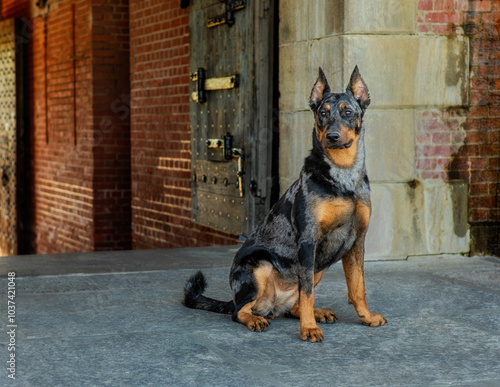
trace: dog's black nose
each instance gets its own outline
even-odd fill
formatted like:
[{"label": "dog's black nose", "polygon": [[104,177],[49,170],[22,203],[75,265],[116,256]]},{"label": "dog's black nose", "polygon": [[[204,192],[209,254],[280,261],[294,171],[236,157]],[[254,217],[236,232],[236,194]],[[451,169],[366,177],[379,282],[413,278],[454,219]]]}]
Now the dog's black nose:
[{"label": "dog's black nose", "polygon": [[338,132],[330,132],[326,134],[326,137],[330,142],[334,143],[340,140],[340,133]]}]

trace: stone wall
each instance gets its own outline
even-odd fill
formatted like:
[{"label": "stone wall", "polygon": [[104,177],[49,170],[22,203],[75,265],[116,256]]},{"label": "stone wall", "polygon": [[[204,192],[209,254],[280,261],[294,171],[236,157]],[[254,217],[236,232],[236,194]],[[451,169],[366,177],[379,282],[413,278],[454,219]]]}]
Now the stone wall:
[{"label": "stone wall", "polygon": [[[410,0],[317,1],[308,3],[291,0],[281,0],[280,5],[280,185],[282,193],[294,181],[311,146],[312,114],[308,108],[308,99],[319,65],[323,67],[334,91],[344,90],[352,70],[357,63],[370,91],[372,102],[365,116],[367,139],[367,166],[372,185],[373,214],[367,237],[367,257],[372,258],[400,258],[416,254],[457,253],[469,251],[469,240],[467,204],[468,186],[467,181],[446,179],[444,174],[425,175],[420,169],[424,162],[419,156],[423,149],[423,142],[429,135],[436,155],[427,157],[429,163],[436,163],[438,172],[444,168],[443,158],[447,164],[465,139],[462,125],[465,118],[461,116],[443,119],[444,113],[469,105],[469,39],[461,28],[441,28],[423,30],[419,23],[421,2]],[[454,17],[436,19],[439,25],[455,23]],[[434,132],[425,125],[430,120],[436,127]],[[298,156],[290,161],[290,155]]]}]

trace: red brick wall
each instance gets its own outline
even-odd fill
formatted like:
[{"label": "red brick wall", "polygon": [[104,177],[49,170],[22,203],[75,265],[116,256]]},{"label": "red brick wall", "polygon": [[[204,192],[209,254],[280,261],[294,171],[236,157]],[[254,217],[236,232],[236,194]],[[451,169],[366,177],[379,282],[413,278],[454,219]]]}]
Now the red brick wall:
[{"label": "red brick wall", "polygon": [[[469,205],[472,236],[471,251],[489,253],[500,255],[500,97],[500,36],[494,25],[495,20],[500,19],[500,2],[496,1],[468,1],[469,7],[464,17],[464,32],[471,37],[471,57],[470,106],[464,127],[467,133],[465,144],[459,151],[450,169],[450,176],[468,176],[470,185]],[[466,159],[471,170],[463,166]]]},{"label": "red brick wall", "polygon": [[[463,126],[466,114],[465,109],[454,109],[440,110],[435,109],[431,110],[426,109],[417,111],[415,119],[416,165],[417,176],[422,179],[439,179],[448,180],[449,167],[453,157],[464,143],[465,133]],[[463,32],[462,26],[463,14],[462,9],[466,1],[462,0],[418,0],[417,32],[430,35],[445,35],[452,36]]]},{"label": "red brick wall", "polygon": [[[62,2],[51,10],[46,22],[46,37],[44,19],[39,17],[33,20],[33,38],[31,46],[31,60],[32,115],[33,205],[33,250],[37,253],[51,253],[71,251],[86,251],[93,250],[93,189],[92,184],[93,162],[92,148],[93,142],[92,95],[92,69],[90,17],[91,11],[85,0],[75,1],[75,36],[78,43],[75,47],[77,59],[74,72],[72,57],[73,51],[73,13],[71,1]],[[74,104],[76,104],[77,113],[75,116]]]},{"label": "red brick wall", "polygon": [[416,117],[416,135],[417,173],[421,178],[460,179],[469,181],[469,221],[472,227],[472,252],[482,252],[499,254],[500,228],[500,107],[500,37],[494,25],[495,21],[500,18],[500,2],[485,0],[421,0],[418,4],[418,32],[425,33],[451,35],[462,32],[470,38],[470,102],[468,107],[443,111],[422,111]]},{"label": "red brick wall", "polygon": [[213,244],[234,244],[237,238],[193,224],[191,217],[191,181],[189,105],[189,28],[188,11],[180,9],[178,0],[154,0],[148,1],[130,0],[131,85],[132,197],[132,235],[134,248],[151,248],[195,246]]},{"label": "red brick wall", "polygon": [[94,204],[94,250],[131,249],[130,166],[130,89],[128,0],[92,0],[92,81],[93,97],[92,104],[94,120],[94,144],[93,153],[94,157],[93,174]]},{"label": "red brick wall", "polygon": [[465,0],[419,0],[418,5],[417,31],[421,33],[425,33],[441,35],[450,35],[456,32],[456,28],[459,27],[462,20],[463,13],[461,12],[467,1]]},{"label": "red brick wall", "polygon": [[[30,69],[32,132],[32,147],[31,152],[33,173],[32,192],[32,251],[36,253],[48,253],[118,249],[126,249],[131,247],[130,218],[130,125],[128,101],[129,85],[128,0],[99,1],[77,0],[64,0],[52,4],[46,20],[41,16],[29,18],[29,1],[17,1],[2,1],[3,16],[22,17],[30,24]],[[19,13],[7,14],[10,9],[25,10]],[[122,101],[122,95],[128,96]]]}]

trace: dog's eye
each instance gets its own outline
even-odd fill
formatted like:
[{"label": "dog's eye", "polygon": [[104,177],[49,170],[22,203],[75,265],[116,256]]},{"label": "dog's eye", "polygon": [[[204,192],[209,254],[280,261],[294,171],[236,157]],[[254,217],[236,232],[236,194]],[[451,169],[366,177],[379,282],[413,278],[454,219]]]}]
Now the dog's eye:
[{"label": "dog's eye", "polygon": [[320,116],[325,117],[327,114],[325,110],[321,110],[320,112]]},{"label": "dog's eye", "polygon": [[348,109],[347,108],[344,112],[344,113],[346,116],[350,116],[352,113],[352,111]]}]

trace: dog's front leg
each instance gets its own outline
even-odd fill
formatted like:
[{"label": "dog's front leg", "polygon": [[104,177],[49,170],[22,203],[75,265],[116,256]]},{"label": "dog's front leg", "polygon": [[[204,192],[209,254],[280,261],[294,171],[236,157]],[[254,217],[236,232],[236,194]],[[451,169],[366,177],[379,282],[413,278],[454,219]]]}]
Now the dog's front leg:
[{"label": "dog's front leg", "polygon": [[369,310],[365,298],[364,272],[363,268],[364,264],[364,241],[358,240],[350,251],[342,260],[348,291],[348,301],[353,304],[355,309],[363,324],[374,327],[383,325],[388,321],[379,314],[372,314]]},{"label": "dog's front leg", "polygon": [[299,251],[299,296],[298,309],[295,313],[299,315],[300,321],[300,336],[301,340],[308,340],[311,342],[321,342],[323,339],[323,331],[317,326],[314,311],[314,257],[315,247],[313,243],[306,242],[301,244]]}]

